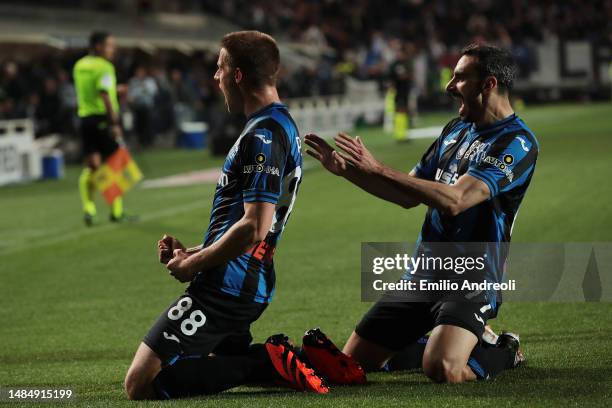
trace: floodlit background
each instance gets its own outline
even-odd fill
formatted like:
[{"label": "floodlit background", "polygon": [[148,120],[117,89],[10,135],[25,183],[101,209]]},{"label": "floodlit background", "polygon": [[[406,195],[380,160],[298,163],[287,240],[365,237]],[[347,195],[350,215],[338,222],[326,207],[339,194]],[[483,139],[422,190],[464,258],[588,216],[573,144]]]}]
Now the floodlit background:
[{"label": "floodlit background", "polygon": [[[225,32],[255,28],[273,34],[281,46],[282,68],[278,85],[282,100],[289,105],[303,135],[312,131],[328,137],[341,130],[360,135],[379,159],[399,169],[410,170],[448,121],[456,116],[456,107],[442,90],[463,46],[470,42],[489,42],[512,50],[521,68],[513,99],[514,108],[540,139],[541,148],[536,171],[514,229],[515,242],[612,242],[611,186],[612,120],[612,1],[495,1],[491,0],[297,1],[181,1],[23,0],[0,2],[0,343],[0,386],[73,387],[82,405],[125,405],[121,382],[137,345],[155,319],[183,289],[156,260],[156,242],[163,233],[175,235],[188,245],[198,245],[206,228],[220,163],[242,127],[244,118],[227,114],[213,79],[219,40]],[[432,385],[421,373],[373,374],[367,387],[334,389],[327,397],[304,395],[282,389],[243,387],[196,403],[222,406],[331,405],[497,406],[612,405],[612,306],[608,303],[505,303],[492,328],[520,332],[528,362],[526,367],[505,374],[496,382],[449,386]],[[309,157],[297,204],[276,256],[277,288],[274,302],[252,329],[256,342],[283,331],[298,342],[304,330],[318,326],[342,345],[369,304],[360,302],[360,242],[365,241],[415,241],[426,208],[408,210],[377,200],[322,170]],[[121,112],[128,145],[146,178],[124,198],[127,212],[141,216],[138,224],[109,224],[105,204],[98,196],[98,225],[88,229],[83,224],[77,184],[81,160],[71,71],[75,61],[86,53],[88,35],[93,28],[111,31],[120,47],[114,64],[121,84]],[[399,105],[406,105],[407,122],[404,128],[396,120]],[[188,407],[195,401],[167,403]]]}]

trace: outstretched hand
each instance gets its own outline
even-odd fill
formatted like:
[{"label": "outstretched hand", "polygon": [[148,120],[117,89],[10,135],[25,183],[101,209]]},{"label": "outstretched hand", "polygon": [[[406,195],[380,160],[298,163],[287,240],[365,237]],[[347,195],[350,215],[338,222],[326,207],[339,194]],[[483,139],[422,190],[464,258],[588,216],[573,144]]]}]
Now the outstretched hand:
[{"label": "outstretched hand", "polygon": [[354,137],[354,138],[347,134],[341,132],[334,139],[336,146],[344,152],[342,156],[346,162],[360,171],[367,174],[372,174],[377,172],[381,165],[367,148],[359,136]]},{"label": "outstretched hand", "polygon": [[322,138],[314,134],[309,134],[305,136],[304,141],[312,150],[308,149],[307,148],[306,153],[318,160],[327,170],[336,175],[341,176],[347,169],[347,164],[345,159],[332,147]]}]

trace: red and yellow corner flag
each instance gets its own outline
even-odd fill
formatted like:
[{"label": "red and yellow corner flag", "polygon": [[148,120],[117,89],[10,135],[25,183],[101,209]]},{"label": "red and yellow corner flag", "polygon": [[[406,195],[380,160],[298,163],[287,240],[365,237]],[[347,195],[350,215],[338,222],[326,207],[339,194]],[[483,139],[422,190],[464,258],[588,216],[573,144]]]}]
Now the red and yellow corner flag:
[{"label": "red and yellow corner flag", "polygon": [[99,169],[95,171],[93,175],[95,185],[110,205],[116,198],[121,196],[135,185],[139,181],[144,177],[140,170],[125,147],[120,147],[113,153]]}]

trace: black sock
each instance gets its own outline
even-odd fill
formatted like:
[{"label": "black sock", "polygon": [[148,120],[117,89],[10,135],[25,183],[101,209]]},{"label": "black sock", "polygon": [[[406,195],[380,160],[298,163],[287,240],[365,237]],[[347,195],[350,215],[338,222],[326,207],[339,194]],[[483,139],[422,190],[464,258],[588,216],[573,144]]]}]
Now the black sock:
[{"label": "black sock", "polygon": [[249,356],[254,362],[250,372],[246,379],[246,383],[261,382],[269,382],[278,378],[276,370],[270,359],[268,352],[266,350],[265,344],[254,344],[249,347]]},{"label": "black sock", "polygon": [[154,387],[159,397],[166,399],[218,393],[225,390],[250,382],[259,382],[273,379],[275,371],[264,345],[258,344],[250,347],[248,354],[242,355],[221,355],[212,357],[206,356],[185,356],[178,359],[171,365],[164,368],[156,377],[154,381]]},{"label": "black sock", "polygon": [[385,371],[396,371],[416,369],[422,368],[422,364],[423,356],[426,344],[430,336],[424,336],[412,344],[389,360],[383,369]]},{"label": "black sock", "polygon": [[505,369],[511,368],[514,362],[515,352],[507,348],[489,347],[478,344],[473,350],[468,361],[468,365],[477,376],[480,379],[490,379],[494,378]]}]

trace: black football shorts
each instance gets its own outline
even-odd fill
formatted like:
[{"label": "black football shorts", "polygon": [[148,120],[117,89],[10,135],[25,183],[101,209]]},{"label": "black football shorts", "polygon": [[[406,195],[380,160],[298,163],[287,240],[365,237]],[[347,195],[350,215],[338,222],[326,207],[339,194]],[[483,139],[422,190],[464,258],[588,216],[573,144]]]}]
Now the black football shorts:
[{"label": "black football shorts", "polygon": [[82,145],[82,151],[84,156],[87,156],[93,153],[99,153],[104,160],[113,154],[119,147],[118,144],[111,134],[107,117],[103,115],[93,115],[95,116],[82,117],[80,124],[80,133]]},{"label": "black football shorts", "polygon": [[443,298],[434,302],[410,302],[388,301],[383,297],[364,315],[355,330],[360,337],[393,351],[400,351],[420,338],[439,325],[451,325],[461,327],[475,334],[480,341],[488,319],[495,317],[495,313],[488,303],[450,300]]},{"label": "black football shorts", "polygon": [[245,353],[252,341],[250,326],[263,312],[267,305],[251,302],[247,302],[229,295],[219,293],[214,295],[197,293],[189,289],[168,307],[158,319],[143,340],[160,358],[163,366],[171,364],[180,357],[197,356],[204,356],[213,353],[219,355],[232,355]]}]

